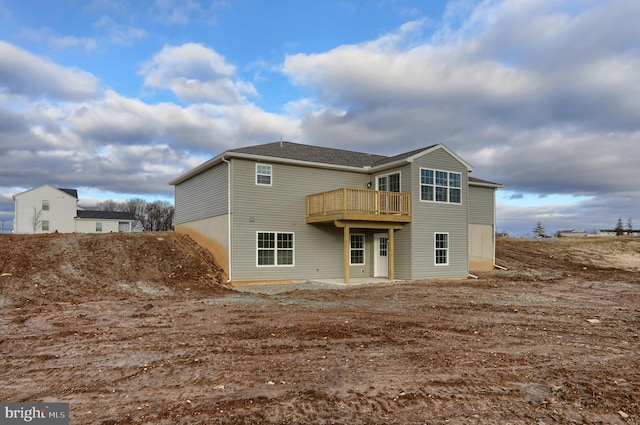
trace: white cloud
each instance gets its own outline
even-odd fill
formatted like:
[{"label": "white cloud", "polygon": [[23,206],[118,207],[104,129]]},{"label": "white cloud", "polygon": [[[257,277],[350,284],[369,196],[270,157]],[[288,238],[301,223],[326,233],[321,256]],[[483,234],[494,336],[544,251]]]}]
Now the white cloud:
[{"label": "white cloud", "polygon": [[137,40],[146,38],[148,35],[146,30],[129,25],[123,25],[116,22],[109,16],[103,15],[100,19],[93,24],[94,27],[103,29],[107,32],[109,40],[113,43],[119,45],[132,45]]},{"label": "white cloud", "polygon": [[144,76],[144,84],[148,87],[171,90],[182,100],[192,102],[210,101],[225,104],[235,104],[244,102],[244,95],[252,96],[258,94],[251,83],[234,79],[236,72],[235,66],[226,62],[225,58],[212,49],[196,43],[188,43],[178,46],[166,46],[149,61],[143,64],[139,74]]},{"label": "white cloud", "polygon": [[0,41],[0,91],[4,91],[14,95],[25,96],[31,98],[45,97],[54,100],[75,100],[93,98],[99,95],[98,80],[88,72],[72,68],[66,68],[32,54],[4,41]]},{"label": "white cloud", "polygon": [[191,0],[182,0],[178,1],[170,0],[155,0],[155,6],[160,12],[164,21],[171,25],[188,25],[191,15],[202,11],[200,4],[198,2]]},{"label": "white cloud", "polygon": [[61,35],[54,33],[56,32],[46,26],[45,28],[33,29],[24,29],[20,31],[19,38],[46,44],[56,49],[71,49],[82,48],[87,54],[97,49],[98,45],[97,41],[90,37],[82,37],[71,35]]}]

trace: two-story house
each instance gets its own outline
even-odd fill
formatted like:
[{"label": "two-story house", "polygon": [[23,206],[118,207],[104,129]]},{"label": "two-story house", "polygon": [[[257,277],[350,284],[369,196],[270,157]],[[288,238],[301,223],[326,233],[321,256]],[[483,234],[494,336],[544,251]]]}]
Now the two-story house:
[{"label": "two-story house", "polygon": [[44,184],[13,196],[15,212],[13,226],[13,233],[71,233],[132,232],[138,223],[133,214],[126,212],[102,211],[86,210],[78,205],[78,194],[76,189],[63,189]]},{"label": "two-story house", "polygon": [[384,277],[392,279],[455,278],[467,277],[471,270],[493,269],[495,248],[495,191],[502,185],[470,177],[471,166],[444,145],[438,144],[391,157],[287,142],[282,141],[226,151],[170,182],[175,188],[175,230],[190,236],[213,253],[233,284],[260,281],[298,281],[318,279],[348,279],[356,277]]}]

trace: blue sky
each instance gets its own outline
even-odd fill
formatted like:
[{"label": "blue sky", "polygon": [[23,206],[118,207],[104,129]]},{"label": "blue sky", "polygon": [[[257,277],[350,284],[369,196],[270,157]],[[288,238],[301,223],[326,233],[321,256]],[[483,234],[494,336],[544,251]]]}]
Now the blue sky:
[{"label": "blue sky", "polygon": [[0,0],[0,218],[8,229],[13,218],[13,194],[44,183],[79,189],[81,202],[88,205],[107,198],[124,199],[139,195],[150,200],[173,198],[169,180],[226,149],[283,140],[390,155],[442,142],[472,165],[476,177],[502,183],[497,205],[497,230],[525,237],[539,220],[548,230],[613,228],[618,218],[637,218],[640,205],[637,173],[640,150],[640,32],[636,21],[640,11],[638,0],[500,0],[419,1],[415,0],[333,1],[62,0],[54,2]]}]

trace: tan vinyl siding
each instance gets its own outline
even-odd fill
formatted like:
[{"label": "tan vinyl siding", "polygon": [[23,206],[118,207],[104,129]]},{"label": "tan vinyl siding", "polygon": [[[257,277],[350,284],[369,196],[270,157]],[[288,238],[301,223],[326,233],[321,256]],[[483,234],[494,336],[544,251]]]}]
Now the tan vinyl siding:
[{"label": "tan vinyl siding", "polygon": [[494,226],[495,218],[495,189],[476,186],[470,186],[469,192],[469,268],[473,271],[477,271],[492,270],[494,262],[495,238],[495,230]]},{"label": "tan vinyl siding", "polygon": [[[366,188],[369,175],[353,172],[314,168],[265,161],[264,164],[272,165],[272,186],[256,185],[256,162],[234,158],[232,162],[233,175],[232,180],[232,280],[239,281],[274,280],[326,278],[343,278],[343,230],[332,225],[314,225],[306,223],[306,195],[345,187]],[[257,232],[294,232],[294,266],[256,266],[256,236]]]},{"label": "tan vinyl siding", "polygon": [[225,162],[175,186],[175,224],[181,224],[221,215],[227,214],[228,204],[228,166]]},{"label": "tan vinyl siding", "polygon": [[[411,278],[415,279],[430,278],[447,278],[464,277],[468,275],[468,227],[467,223],[468,217],[467,209],[468,205],[468,172],[465,166],[443,149],[438,149],[413,160],[412,166],[412,198],[413,204],[411,230],[412,265]],[[460,173],[462,178],[461,204],[452,203],[420,201],[420,167]],[[448,233],[449,251],[448,265],[435,265],[434,255],[435,233]]]}]

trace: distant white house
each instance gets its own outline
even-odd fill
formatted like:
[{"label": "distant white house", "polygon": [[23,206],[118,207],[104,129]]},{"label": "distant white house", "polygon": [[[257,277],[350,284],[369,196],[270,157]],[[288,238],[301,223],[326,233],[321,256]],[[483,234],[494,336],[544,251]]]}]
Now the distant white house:
[{"label": "distant white house", "polygon": [[132,232],[136,230],[139,222],[135,218],[133,214],[125,212],[97,211],[87,210],[78,206],[78,197],[76,189],[64,189],[45,184],[26,191],[13,196],[15,212],[13,227],[14,233],[70,233],[74,232],[83,233]]}]

